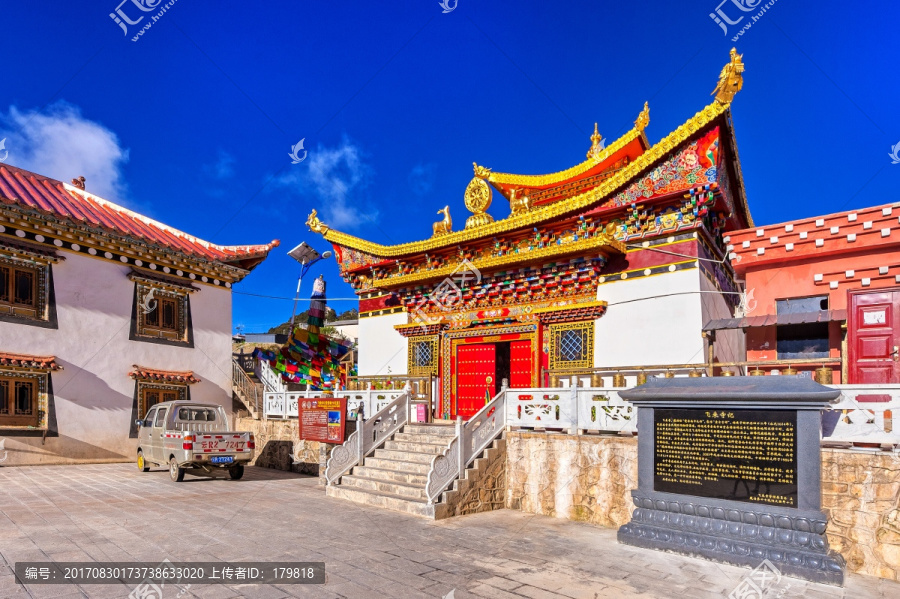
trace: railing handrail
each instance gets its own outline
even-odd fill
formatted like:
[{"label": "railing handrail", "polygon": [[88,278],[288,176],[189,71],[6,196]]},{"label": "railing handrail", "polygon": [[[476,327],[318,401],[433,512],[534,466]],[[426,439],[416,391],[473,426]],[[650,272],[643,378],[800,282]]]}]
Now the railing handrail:
[{"label": "railing handrail", "polygon": [[[499,393],[465,423],[458,417],[456,427],[456,433],[443,452],[432,459],[427,477],[425,492],[429,504],[433,504],[436,500],[457,478],[461,478],[469,464],[498,436],[503,432],[506,422],[506,397],[508,390],[504,379],[504,385]],[[491,430],[484,432],[488,426]]]},{"label": "railing handrail", "polygon": [[332,485],[356,465],[362,465],[364,458],[372,452],[408,422],[412,390],[407,387],[402,394],[374,414],[368,419],[364,420],[359,416],[357,420],[357,430],[352,433],[343,444],[333,449],[326,463],[325,474],[326,484]]},{"label": "railing handrail", "polygon": [[242,392],[247,400],[253,402],[254,417],[258,417],[261,408],[260,403],[259,390],[256,384],[247,374],[237,360],[233,358],[233,377],[232,381]]}]

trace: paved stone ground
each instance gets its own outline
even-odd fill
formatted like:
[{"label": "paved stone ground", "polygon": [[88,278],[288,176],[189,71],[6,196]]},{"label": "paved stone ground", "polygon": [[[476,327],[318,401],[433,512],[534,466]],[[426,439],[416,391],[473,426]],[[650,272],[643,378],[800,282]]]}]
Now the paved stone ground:
[{"label": "paved stone ground", "polygon": [[[128,597],[130,587],[105,585],[78,586],[17,585],[11,571],[15,562],[25,560],[84,561],[228,561],[324,561],[327,569],[327,584],[312,586],[195,585],[186,590],[167,587],[161,599],[250,597],[268,599],[287,597],[405,598],[434,597],[505,599],[694,598],[726,598],[750,570],[616,544],[615,530],[506,510],[434,522],[326,497],[318,479],[251,467],[241,481],[187,477],[182,484],[171,483],[165,470],[142,474],[132,465],[109,465],[0,468],[0,598],[39,597]],[[844,590],[785,577],[767,593],[766,598],[900,597],[900,584],[851,574]]]}]

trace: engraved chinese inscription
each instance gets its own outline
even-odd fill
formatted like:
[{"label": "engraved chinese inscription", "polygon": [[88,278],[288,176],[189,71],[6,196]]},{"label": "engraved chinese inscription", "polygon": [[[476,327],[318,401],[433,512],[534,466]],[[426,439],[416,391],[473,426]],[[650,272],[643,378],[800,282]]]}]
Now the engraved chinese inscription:
[{"label": "engraved chinese inscription", "polygon": [[657,409],[655,413],[654,487],[656,491],[790,507],[797,507],[796,411],[784,411],[701,409]]}]

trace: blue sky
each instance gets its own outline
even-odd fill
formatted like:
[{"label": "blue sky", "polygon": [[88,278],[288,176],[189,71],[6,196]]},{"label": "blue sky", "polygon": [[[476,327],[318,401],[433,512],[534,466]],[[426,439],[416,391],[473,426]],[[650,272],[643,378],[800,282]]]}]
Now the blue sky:
[{"label": "blue sky", "polygon": [[[464,221],[463,192],[472,175],[472,161],[504,172],[541,173],[564,169],[584,159],[595,120],[609,141],[626,131],[647,99],[652,112],[647,135],[654,143],[711,101],[710,93],[733,45],[745,56],[745,82],[731,109],[752,213],[758,225],[898,200],[899,167],[887,155],[900,140],[900,81],[896,75],[900,8],[897,3],[778,0],[735,43],[731,39],[756,11],[742,13],[730,0],[720,7],[732,20],[747,15],[725,35],[709,16],[718,0],[674,2],[528,2],[459,0],[455,10],[444,15],[437,0],[371,2],[179,0],[134,43],[131,39],[149,18],[123,32],[109,16],[120,0],[5,2],[2,47],[6,75],[0,90],[0,138],[7,138],[8,162],[64,180],[85,174],[88,189],[200,237],[222,244],[262,243],[278,237],[283,244],[234,291],[234,324],[260,332],[289,318],[292,302],[248,294],[292,298],[299,267],[285,252],[304,239],[322,252],[329,247],[302,224],[314,206],[325,223],[382,244],[428,238],[438,209],[449,204],[458,228]],[[331,298],[353,298],[332,260],[313,269],[326,275]],[[303,137],[308,159],[294,166],[287,154]],[[509,213],[506,203],[497,193],[491,211],[499,219]],[[355,301],[332,299],[329,304],[339,311],[357,306]],[[133,20],[143,13],[129,0],[121,8]],[[760,0],[733,0],[761,10]],[[134,0],[154,7],[160,0]],[[311,280],[300,294],[308,298]]]}]

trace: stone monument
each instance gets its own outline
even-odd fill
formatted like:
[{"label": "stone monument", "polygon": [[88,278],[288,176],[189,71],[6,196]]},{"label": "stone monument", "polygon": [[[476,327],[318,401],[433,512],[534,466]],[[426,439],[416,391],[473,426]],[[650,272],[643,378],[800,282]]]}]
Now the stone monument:
[{"label": "stone monument", "polygon": [[618,529],[619,543],[679,553],[735,565],[757,567],[766,560],[784,574],[816,582],[843,586],[845,564],[842,556],[830,549],[825,534],[827,520],[821,509],[821,410],[840,395],[839,391],[796,376],[765,377],[660,378],[619,394],[638,407],[638,489],[631,491],[635,507],[631,522]]}]

